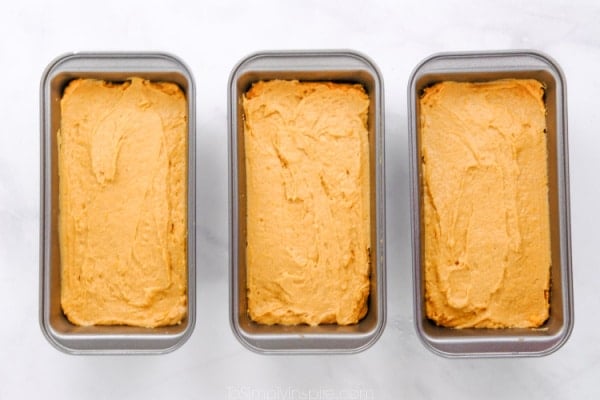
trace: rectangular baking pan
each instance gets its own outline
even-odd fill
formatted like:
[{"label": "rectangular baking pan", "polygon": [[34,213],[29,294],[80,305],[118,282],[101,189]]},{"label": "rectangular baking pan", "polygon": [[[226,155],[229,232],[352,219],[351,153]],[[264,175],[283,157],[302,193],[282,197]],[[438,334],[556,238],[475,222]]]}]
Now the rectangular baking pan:
[{"label": "rectangular baking pan", "polygon": [[[173,350],[185,342],[192,332],[195,321],[195,89],[192,76],[187,67],[179,60],[171,55],[160,53],[75,53],[61,56],[49,64],[42,76],[40,92],[41,140],[41,159],[40,259],[40,323],[42,331],[50,343],[63,352],[74,354],[120,354],[165,353]],[[187,236],[187,287],[188,305],[187,316],[180,325],[152,329],[126,326],[96,326],[86,327],[76,326],[69,322],[62,312],[60,296],[60,257],[58,239],[58,186],[57,131],[60,126],[60,102],[64,89],[71,80],[79,78],[92,78],[110,81],[122,81],[133,76],[137,76],[155,81],[167,81],[177,83],[186,95],[188,109]]]},{"label": "rectangular baking pan", "polygon": [[[366,349],[378,339],[384,329],[386,308],[385,295],[385,274],[384,157],[383,82],[377,67],[363,55],[349,51],[290,51],[286,52],[261,52],[245,57],[231,72],[228,91],[230,231],[230,323],[234,334],[248,349],[261,353],[351,353]],[[253,322],[248,316],[246,294],[246,224],[244,130],[241,97],[255,81],[274,79],[309,81],[328,81],[357,83],[363,85],[370,98],[369,121],[370,155],[371,241],[372,245],[371,286],[367,315],[357,324],[348,326],[324,325],[313,327],[302,325],[295,326],[263,325]]]},{"label": "rectangular baking pan", "polygon": [[[477,52],[436,54],[422,61],[411,74],[408,87],[408,114],[410,145],[411,188],[415,326],[418,336],[429,349],[440,355],[450,357],[488,357],[541,356],[549,354],[561,347],[568,339],[574,324],[572,284],[569,204],[566,89],[564,77],[558,65],[546,55],[530,51],[505,51],[501,52]],[[423,255],[422,202],[419,133],[419,100],[424,88],[441,81],[487,81],[508,78],[533,78],[545,84],[548,160],[548,197],[550,213],[551,261],[550,317],[541,328],[531,329],[516,328],[504,329],[453,329],[438,326],[426,317]]]}]

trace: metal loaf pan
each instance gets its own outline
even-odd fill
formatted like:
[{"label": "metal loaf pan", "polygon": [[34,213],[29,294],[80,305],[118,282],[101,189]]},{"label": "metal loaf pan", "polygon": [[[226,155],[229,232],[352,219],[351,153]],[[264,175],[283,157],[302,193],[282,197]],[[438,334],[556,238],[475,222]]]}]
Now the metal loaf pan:
[{"label": "metal loaf pan", "polygon": [[[171,55],[160,53],[74,53],[62,56],[50,63],[42,76],[40,92],[41,136],[40,282],[40,323],[42,331],[50,343],[63,352],[74,354],[117,354],[164,353],[174,350],[185,342],[193,331],[195,320],[195,89],[192,76],[187,67],[179,60]],[[60,126],[60,102],[64,89],[71,80],[79,78],[92,78],[110,81],[122,81],[133,76],[137,76],[155,81],[167,81],[177,83],[186,95],[188,110],[187,231],[187,285],[188,305],[187,316],[180,325],[150,329],[127,326],[98,326],[86,327],[76,326],[69,322],[62,312],[60,301],[60,257],[58,241],[58,186],[57,131]]]},{"label": "metal loaf pan", "polygon": [[[385,251],[384,187],[383,82],[377,67],[364,56],[351,51],[291,51],[287,52],[263,52],[250,55],[234,67],[230,76],[228,91],[229,149],[230,241],[230,321],[233,332],[242,344],[251,350],[261,353],[293,353],[297,354],[324,353],[352,353],[366,349],[378,339],[384,328],[386,307],[385,296]],[[354,326],[323,325],[313,327],[302,325],[295,326],[261,325],[254,322],[248,316],[246,294],[246,191],[243,112],[241,104],[242,95],[249,89],[254,81],[280,79],[307,81],[331,81],[357,83],[363,85],[370,98],[369,121],[370,156],[371,241],[372,245],[371,272],[371,289],[368,304],[369,310],[365,318]]]},{"label": "metal loaf pan", "polygon": [[[566,94],[565,79],[558,65],[550,58],[540,53],[528,51],[505,51],[501,52],[453,53],[436,54],[426,59],[417,66],[410,77],[408,88],[408,114],[410,145],[413,265],[414,273],[414,307],[416,332],[424,344],[435,353],[448,357],[489,357],[540,356],[549,354],[561,347],[567,341],[574,324],[572,288],[569,201]],[[548,198],[550,212],[551,262],[550,317],[542,327],[534,329],[453,329],[441,327],[427,319],[425,311],[425,292],[422,238],[422,192],[420,162],[419,125],[420,116],[419,98],[425,88],[439,81],[486,81],[507,78],[533,78],[545,84],[548,160],[547,164],[549,184]]]}]

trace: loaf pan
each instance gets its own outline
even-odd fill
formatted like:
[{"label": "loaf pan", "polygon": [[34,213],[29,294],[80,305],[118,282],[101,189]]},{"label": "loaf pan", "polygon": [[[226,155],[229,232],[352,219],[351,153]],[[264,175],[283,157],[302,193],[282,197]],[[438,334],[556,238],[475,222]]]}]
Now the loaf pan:
[{"label": "loaf pan", "polygon": [[[547,56],[534,51],[503,51],[436,54],[422,61],[415,69],[410,78],[408,88],[408,115],[410,147],[413,267],[414,277],[414,310],[416,331],[422,342],[432,351],[445,357],[494,357],[541,356],[549,354],[561,347],[567,340],[572,330],[574,321],[572,286],[569,203],[566,92],[564,76],[559,66]],[[551,259],[550,317],[540,328],[530,329],[521,328],[491,329],[476,328],[456,329],[438,326],[426,317],[423,247],[422,182],[420,158],[419,129],[420,112],[419,99],[425,88],[441,81],[481,82],[508,78],[525,79],[536,79],[545,86],[547,137],[548,198],[550,215]]]},{"label": "loaf pan", "polygon": [[[192,76],[187,67],[179,60],[171,55],[160,53],[74,53],[62,56],[50,63],[43,74],[40,87],[41,147],[40,270],[40,285],[39,289],[40,311],[39,315],[42,332],[51,344],[61,351],[72,354],[157,354],[169,352],[183,344],[192,333],[195,320],[195,90]],[[129,326],[77,326],[69,322],[61,308],[61,266],[58,238],[58,181],[57,132],[60,126],[60,101],[65,88],[72,79],[91,78],[109,81],[124,81],[133,76],[138,76],[149,80],[173,82],[180,86],[186,96],[188,117],[187,204],[187,316],[179,325],[149,329]]]},{"label": "loaf pan", "polygon": [[[229,148],[230,244],[230,323],[234,334],[242,344],[255,352],[273,354],[353,353],[366,349],[376,341],[382,332],[385,324],[385,248],[384,187],[383,82],[376,66],[364,56],[350,51],[297,51],[277,52],[273,51],[253,54],[243,59],[232,71],[229,82],[228,94]],[[257,324],[248,316],[246,294],[246,223],[244,130],[241,98],[254,82],[275,79],[309,81],[327,81],[362,84],[370,98],[368,118],[370,147],[370,158],[371,256],[371,284],[367,315],[355,325],[343,326],[332,324],[313,326],[302,325],[290,326]]]}]

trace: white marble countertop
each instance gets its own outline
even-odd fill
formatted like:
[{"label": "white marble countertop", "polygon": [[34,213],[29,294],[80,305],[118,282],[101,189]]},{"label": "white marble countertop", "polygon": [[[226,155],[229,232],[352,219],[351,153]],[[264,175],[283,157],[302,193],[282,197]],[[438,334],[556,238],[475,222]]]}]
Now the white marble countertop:
[{"label": "white marble countertop", "polygon": [[[537,0],[493,2],[469,0],[439,1],[184,1],[126,0],[29,2],[25,0],[0,3],[0,68],[4,88],[0,94],[1,126],[0,149],[0,399],[25,398],[53,398],[306,399],[489,398],[566,399],[600,398],[600,349],[597,338],[600,327],[596,313],[600,306],[599,235],[594,225],[600,221],[600,184],[597,176],[600,145],[600,101],[595,93],[600,87],[600,3],[594,1]],[[568,93],[573,262],[576,321],[571,339],[557,352],[544,358],[448,360],[433,354],[418,341],[412,323],[412,285],[408,185],[407,80],[414,66],[425,57],[438,51],[528,48],[544,51],[558,61],[566,75]],[[228,76],[235,63],[250,52],[269,49],[309,49],[314,48],[350,48],[366,53],[379,65],[385,79],[387,212],[388,323],[383,335],[371,349],[353,356],[260,356],[249,351],[236,341],[228,324],[227,147],[226,94]],[[182,58],[191,67],[197,86],[198,225],[197,230],[197,324],[191,339],[177,351],[164,356],[71,356],[60,353],[45,340],[38,325],[39,217],[39,80],[46,65],[61,53],[88,50],[165,50]]]}]

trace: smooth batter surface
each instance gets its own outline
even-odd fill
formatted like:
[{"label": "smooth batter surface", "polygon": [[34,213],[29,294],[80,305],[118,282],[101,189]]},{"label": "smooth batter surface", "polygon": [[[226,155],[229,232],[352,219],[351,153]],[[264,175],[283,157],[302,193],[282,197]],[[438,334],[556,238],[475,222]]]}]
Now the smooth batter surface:
[{"label": "smooth batter surface", "polygon": [[360,85],[275,80],[255,83],[243,98],[247,187],[247,294],[249,315],[255,321],[265,324],[308,324],[335,323],[343,325],[356,323],[366,314],[369,289],[370,216],[369,199],[369,143],[367,125],[369,98]]},{"label": "smooth batter surface", "polygon": [[483,83],[442,82],[426,89],[420,101],[420,128],[423,195],[426,295],[427,316],[440,325],[459,328],[472,327],[536,327],[541,325],[549,316],[550,231],[549,226],[546,129],[543,85],[534,80],[502,80]]},{"label": "smooth batter surface", "polygon": [[176,84],[152,82],[133,77],[129,82],[115,84],[89,79],[74,80],[67,87],[61,102],[61,127],[58,135],[59,179],[59,232],[62,273],[61,296],[63,311],[71,322],[78,325],[128,325],[152,327],[178,324],[187,313],[186,238],[187,105],[184,94]]}]

